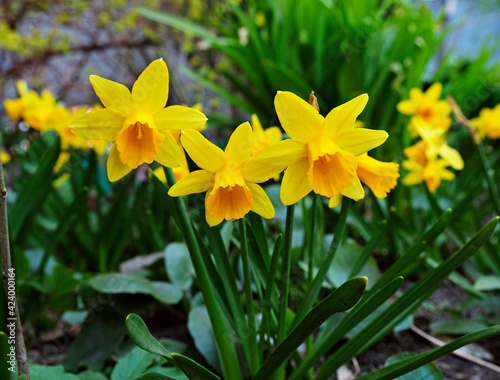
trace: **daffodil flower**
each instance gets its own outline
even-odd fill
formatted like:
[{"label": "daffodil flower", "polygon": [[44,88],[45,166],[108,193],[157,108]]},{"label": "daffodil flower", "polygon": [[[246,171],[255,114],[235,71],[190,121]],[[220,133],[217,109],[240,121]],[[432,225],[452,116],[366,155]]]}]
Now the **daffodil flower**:
[{"label": "daffodil flower", "polygon": [[440,185],[442,180],[453,180],[455,177],[454,173],[446,168],[451,164],[445,159],[441,159],[436,156],[427,157],[427,144],[423,139],[416,144],[405,149],[404,152],[409,159],[403,162],[402,166],[409,172],[403,180],[403,184],[410,186],[413,185],[418,184],[424,181],[431,192],[435,192]]},{"label": "daffodil flower", "polygon": [[[399,112],[406,115],[410,115],[414,117],[419,117],[429,124],[431,127],[445,131],[447,131],[451,124],[451,119],[449,115],[451,111],[451,107],[447,101],[443,100],[439,100],[442,92],[442,84],[438,82],[432,85],[424,92],[417,88],[412,88],[409,93],[410,99],[399,102],[396,107]],[[416,137],[416,131],[412,130],[410,125],[410,130],[413,136]]]},{"label": "daffodil flower", "polygon": [[53,116],[54,109],[56,105],[55,99],[51,92],[45,89],[40,96],[34,91],[29,89],[25,81],[21,80],[17,82],[17,88],[21,98],[13,99],[9,99],[3,102],[5,109],[10,118],[16,121],[22,118],[31,128],[43,131],[49,129],[49,123]]},{"label": "daffodil flower", "polygon": [[169,76],[167,66],[161,58],[152,62],[139,77],[133,87],[131,92],[123,85],[94,75],[90,75],[90,81],[105,108],[93,111],[84,115],[72,123],[72,131],[78,136],[91,140],[102,140],[114,142],[109,155],[107,165],[109,181],[116,181],[143,163],[151,164],[154,160],[164,166],[173,167],[183,165],[183,152],[168,130],[175,129],[197,129],[204,126],[207,119],[204,114],[194,109],[182,106],[173,106],[165,107],[168,97]]},{"label": "daffodil flower", "polygon": [[181,134],[181,141],[184,148],[191,158],[201,169],[190,173],[169,189],[169,196],[179,196],[202,192],[206,191],[205,204],[205,214],[207,222],[210,226],[214,226],[226,220],[243,218],[248,212],[252,211],[266,218],[272,218],[274,214],[274,209],[264,190],[256,183],[265,181],[275,175],[277,170],[282,170],[287,163],[276,164],[277,159],[267,158],[261,159],[259,155],[252,157],[252,129],[249,123],[245,122],[238,127],[232,134],[224,151],[210,142],[197,131],[187,130]]},{"label": "daffodil flower", "polygon": [[341,193],[349,187],[348,191],[359,194],[364,194],[360,181],[356,173],[357,167],[356,157],[380,145],[387,139],[388,135],[385,131],[354,128],[356,118],[364,108],[368,100],[368,95],[364,94],[342,105],[335,108],[325,117],[321,116],[315,108],[291,92],[278,92],[275,98],[276,111],[283,128],[290,138],[270,147],[261,154],[267,157],[278,157],[289,160],[289,164],[285,172],[281,188],[281,200],[286,205],[294,204],[307,195],[311,191],[330,198]]},{"label": "daffodil flower", "polygon": [[488,137],[492,139],[496,139],[500,138],[500,104],[491,109],[492,108],[483,108],[480,112],[479,117],[472,119],[471,122],[478,132],[479,137],[482,139]]},{"label": "daffodil flower", "polygon": [[419,118],[412,120],[412,123],[414,129],[418,134],[426,143],[426,153],[427,157],[434,157],[438,155],[447,160],[454,170],[462,170],[464,166],[464,162],[459,152],[447,144],[444,130],[438,130],[431,128],[429,124]]}]

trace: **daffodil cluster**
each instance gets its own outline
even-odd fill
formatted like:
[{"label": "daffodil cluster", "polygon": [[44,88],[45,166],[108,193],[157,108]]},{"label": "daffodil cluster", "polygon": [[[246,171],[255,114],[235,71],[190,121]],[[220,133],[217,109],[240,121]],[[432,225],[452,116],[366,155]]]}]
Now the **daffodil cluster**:
[{"label": "daffodil cluster", "polygon": [[68,150],[70,148],[86,150],[93,149],[99,154],[103,154],[107,146],[107,142],[100,140],[94,140],[90,141],[77,136],[71,131],[69,127],[74,120],[80,117],[89,111],[89,107],[83,106],[68,108],[61,104],[57,103],[52,93],[47,90],[43,90],[41,95],[30,89],[25,81],[19,80],[17,83],[17,87],[20,97],[16,99],[9,99],[4,101],[4,106],[7,113],[12,120],[16,121],[23,120],[30,127],[41,132],[49,130],[53,130],[57,132],[61,139],[61,147],[62,151],[55,166],[56,173],[70,157]]},{"label": "daffodil cluster", "polygon": [[[263,128],[256,115],[252,115],[252,126],[247,121],[236,127],[224,151],[208,140],[200,132],[208,119],[199,110],[183,106],[166,106],[169,81],[168,67],[161,58],[150,64],[138,78],[131,91],[118,83],[92,75],[90,81],[105,108],[86,113],[72,122],[71,129],[78,136],[88,139],[100,139],[114,142],[108,158],[108,179],[116,181],[143,163],[151,164],[154,160],[163,166],[174,168],[177,183],[170,188],[169,195],[176,196],[205,192],[205,216],[209,225],[214,226],[226,220],[243,218],[248,212],[252,211],[266,218],[274,217],[274,207],[260,184],[284,172],[280,198],[285,205],[294,204],[312,192],[331,198],[343,195],[360,200],[364,195],[361,180],[379,197],[383,198],[397,184],[398,164],[380,162],[368,156],[367,152],[383,143],[388,136],[386,132],[362,128],[356,120],[368,101],[368,95],[362,95],[334,109],[324,118],[317,108],[290,92],[278,92],[275,99],[276,112],[283,128],[290,138],[283,140],[279,127]],[[184,149],[199,169],[189,173]]]},{"label": "daffodil cluster", "polygon": [[397,105],[398,112],[411,116],[409,130],[413,138],[421,138],[418,142],[412,146],[405,149],[404,152],[408,159],[403,162],[403,167],[410,172],[403,179],[404,184],[409,186],[425,182],[430,191],[434,192],[440,185],[442,180],[454,180],[455,174],[448,167],[458,170],[463,169],[464,163],[459,152],[447,144],[448,131],[451,124],[451,107],[447,101],[439,100],[442,90],[442,83],[435,83],[425,92],[413,87],[410,91],[410,99],[401,101]]}]

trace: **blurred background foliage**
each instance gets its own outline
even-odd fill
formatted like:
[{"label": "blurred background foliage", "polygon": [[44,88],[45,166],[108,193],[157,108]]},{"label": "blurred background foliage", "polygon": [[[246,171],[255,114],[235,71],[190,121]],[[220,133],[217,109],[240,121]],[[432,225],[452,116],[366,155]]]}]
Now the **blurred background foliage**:
[{"label": "blurred background foliage", "polygon": [[[272,103],[277,90],[292,91],[306,100],[313,89],[322,114],[364,92],[371,98],[360,118],[367,128],[388,130],[390,139],[373,154],[381,160],[402,163],[403,149],[411,144],[407,117],[396,112],[396,104],[407,97],[412,86],[424,89],[438,80],[444,84],[444,96],[451,94],[467,117],[476,117],[482,107],[500,104],[500,80],[499,41],[492,38],[477,42],[477,55],[457,55],[457,47],[446,42],[461,24],[449,20],[447,8],[438,8],[434,2],[381,0],[297,0],[205,1],[197,0],[30,1],[4,0],[0,6],[0,96],[4,99],[17,97],[14,83],[22,77],[36,90],[49,89],[67,106],[98,103],[88,80],[89,74],[96,74],[130,86],[146,64],[162,56],[169,66],[171,82],[169,103],[191,105],[201,101],[213,131],[206,132],[223,145],[227,132],[256,112],[264,126],[279,124]],[[27,124],[8,121],[4,111],[0,111],[1,144],[13,159],[6,167],[9,196],[11,239],[23,315],[27,322],[28,344],[43,354],[34,360],[48,365],[57,362],[67,353],[69,342],[62,343],[54,352],[44,353],[45,342],[67,336],[60,320],[82,329],[64,365],[69,369],[105,369],[107,357],[123,357],[125,331],[121,325],[128,312],[148,309],[151,315],[161,315],[165,308],[180,319],[200,304],[198,296],[176,281],[168,265],[151,266],[169,243],[182,240],[159,182],[151,187],[145,166],[118,183],[110,184],[105,177],[103,158],[92,151],[71,150],[71,157],[59,174],[53,171],[60,149],[59,137],[51,132],[41,134],[28,128]],[[354,206],[348,220],[349,245],[338,258],[348,261],[350,249],[359,251],[370,242],[369,249],[354,266],[365,265],[375,274],[386,270],[449,206],[455,210],[449,228],[427,247],[426,252],[403,272],[412,281],[459,247],[495,213],[484,179],[476,179],[484,171],[479,154],[465,128],[454,122],[449,144],[460,151],[467,165],[454,181],[443,183],[436,194],[430,194],[425,187],[398,187],[383,201],[370,195]],[[470,296],[461,304],[446,305],[455,321],[464,321],[463,333],[473,330],[467,308],[489,307],[484,325],[499,323],[498,298],[500,269],[498,233],[451,279]],[[297,210],[293,263],[298,273],[311,232],[307,227],[312,206],[309,198]],[[285,211],[278,199],[276,186],[267,186],[278,216],[264,230],[270,236],[283,228]],[[320,238],[328,241],[338,217],[338,211],[320,208]],[[144,286],[168,278],[182,298],[155,295]],[[111,288],[114,278],[96,276],[123,271],[121,264],[139,256],[130,276]],[[486,141],[485,148],[492,169],[500,166],[498,141]],[[191,198],[191,216],[198,220],[203,199]],[[228,246],[232,238],[232,224],[228,223],[223,235]],[[112,336],[97,337],[89,332],[114,329]],[[485,12],[498,8],[498,2],[482,1]],[[90,352],[97,363],[92,368],[87,359]],[[65,173],[71,175],[64,181],[57,180]],[[99,294],[113,294],[112,301]],[[493,179],[500,183],[498,170]],[[436,332],[444,326],[435,324]]]}]

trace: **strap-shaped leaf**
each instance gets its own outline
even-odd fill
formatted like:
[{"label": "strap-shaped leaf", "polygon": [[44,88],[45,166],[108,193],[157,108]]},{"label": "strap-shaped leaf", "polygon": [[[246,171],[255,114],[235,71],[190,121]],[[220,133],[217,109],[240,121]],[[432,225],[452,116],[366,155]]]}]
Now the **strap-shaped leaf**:
[{"label": "strap-shaped leaf", "polygon": [[[392,296],[396,293],[403,283],[403,277],[397,277],[378,292],[364,302],[356,305],[335,328],[325,333],[321,333],[314,345],[313,350],[309,353],[292,373],[289,380],[294,380],[301,379],[307,370],[311,367],[337,343],[353,328],[369,316]],[[326,327],[323,331],[328,330]]]},{"label": "strap-shaped leaf", "polygon": [[220,377],[214,374],[210,371],[198,363],[191,359],[185,356],[176,353],[172,353],[172,357],[177,365],[178,365],[187,376],[191,380],[221,380]]},{"label": "strap-shaped leaf", "polygon": [[402,375],[439,358],[464,346],[480,340],[495,336],[500,334],[500,325],[496,325],[477,332],[468,334],[453,341],[443,346],[435,348],[411,358],[373,371],[358,378],[358,380],[376,380],[393,379]]},{"label": "strap-shaped leaf", "polygon": [[276,349],[271,354],[264,363],[253,379],[256,380],[263,380],[270,379],[272,375],[279,367],[299,346],[306,338],[328,318],[335,313],[346,311],[353,307],[360,299],[366,287],[368,279],[365,277],[356,277],[347,281],[338,288],[311,310]]}]

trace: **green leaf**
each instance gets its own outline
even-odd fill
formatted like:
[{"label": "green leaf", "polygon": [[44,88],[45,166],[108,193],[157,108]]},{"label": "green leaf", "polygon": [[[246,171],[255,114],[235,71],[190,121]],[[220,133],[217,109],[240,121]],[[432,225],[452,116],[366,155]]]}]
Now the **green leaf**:
[{"label": "green leaf", "polygon": [[63,366],[60,365],[56,366],[46,366],[35,364],[30,365],[30,370],[31,380],[45,380],[49,379],[54,380],[80,380],[76,375],[69,373],[65,371]]},{"label": "green leaf", "polygon": [[79,380],[108,380],[108,377],[99,372],[88,370],[83,372],[82,372],[77,375]]},{"label": "green leaf", "polygon": [[176,304],[182,299],[182,291],[175,285],[165,282],[152,282],[140,276],[120,273],[106,273],[108,274],[97,275],[91,279],[90,278],[89,284],[92,288],[103,293],[116,294],[128,293],[133,294],[147,294],[152,296],[164,303],[169,304]]},{"label": "green leaf", "polygon": [[190,380],[222,380],[218,376],[214,374],[210,371],[193,360],[185,356],[176,353],[172,353],[172,357],[176,363],[184,372]]},{"label": "green leaf", "polygon": [[415,356],[387,366],[371,372],[358,378],[358,380],[373,380],[392,379],[405,374],[415,369],[433,361],[464,346],[480,340],[492,337],[500,334],[500,324],[477,332],[468,334],[449,343],[443,346],[439,347],[433,349]]},{"label": "green leaf", "polygon": [[72,270],[66,268],[61,265],[57,264],[53,269],[52,274],[47,280],[48,286],[50,287],[51,297],[57,298],[71,291],[75,288],[78,283],[78,281],[74,278],[74,274]]},{"label": "green leaf", "polygon": [[476,332],[489,326],[484,323],[478,321],[470,320],[456,320],[450,321],[444,320],[440,320],[431,323],[429,327],[434,334],[439,334],[460,335],[473,332]]},{"label": "green leaf", "polygon": [[86,367],[90,369],[99,370],[110,355],[112,351],[116,349],[122,340],[126,333],[125,327],[123,324],[123,316],[117,311],[111,308],[105,308],[99,311],[93,310],[89,316],[88,320],[82,327],[67,356],[62,363],[67,370],[75,370],[80,367]]},{"label": "green leaf", "polygon": [[52,188],[52,181],[54,177],[53,170],[55,163],[60,152],[60,144],[58,138],[48,149],[40,160],[36,171],[23,186],[9,212],[9,230],[11,239],[14,243],[18,238],[26,218],[32,219],[39,209],[44,204],[44,200]]},{"label": "green leaf", "polygon": [[496,276],[486,275],[479,277],[474,284],[474,289],[479,290],[496,290],[500,289],[500,277]]},{"label": "green leaf", "polygon": [[335,313],[346,311],[353,307],[359,300],[363,294],[368,281],[366,277],[357,277],[347,281],[334,291],[310,311],[290,333],[285,339],[271,354],[264,363],[253,379],[256,380],[263,380],[270,379],[272,375],[281,365],[303,342],[306,338],[328,318]]},{"label": "green leaf", "polygon": [[132,313],[127,316],[125,323],[126,329],[130,337],[134,342],[137,346],[148,352],[159,355],[163,357],[169,361],[173,361],[172,360],[170,353],[157,339],[152,336],[142,318],[136,314]]},{"label": "green leaf", "polygon": [[361,352],[379,339],[410,314],[417,309],[420,304],[433,293],[448,276],[450,273],[472,256],[491,235],[499,221],[500,217],[495,217],[475,235],[465,246],[422,279],[416,283],[413,287],[405,292],[398,300],[393,303],[351,340],[345,344],[332,356],[328,358],[318,372],[317,379],[326,379],[343,363],[347,362],[350,358]]},{"label": "green leaf", "polygon": [[[429,363],[404,375],[398,377],[394,380],[443,380],[443,376],[439,368],[433,363]],[[404,352],[390,357],[386,360],[385,366],[398,363],[407,359],[413,358],[418,354],[408,352]]]},{"label": "green leaf", "polygon": [[171,367],[156,366],[148,370],[147,374],[156,373],[166,377],[166,378],[170,378],[176,380],[188,380],[188,378],[180,368],[176,366],[175,367],[171,366]]},{"label": "green leaf", "polygon": [[128,354],[124,356],[118,361],[113,370],[111,374],[111,380],[130,380],[134,379],[142,374],[150,365],[154,361],[155,355],[142,349],[139,347],[134,347]]},{"label": "green leaf", "polygon": [[191,287],[195,274],[193,265],[191,261],[188,249],[185,243],[180,243],[174,242],[167,245],[164,254],[166,271],[169,278],[173,283],[181,289],[186,290]]},{"label": "green leaf", "polygon": [[152,372],[149,372],[133,379],[134,380],[178,380],[173,378],[156,373]]},{"label": "green leaf", "polygon": [[211,366],[218,369],[220,368],[220,364],[212,328],[206,307],[204,306],[198,306],[191,309],[188,316],[188,328],[190,333],[194,340],[196,348],[197,348]]}]

